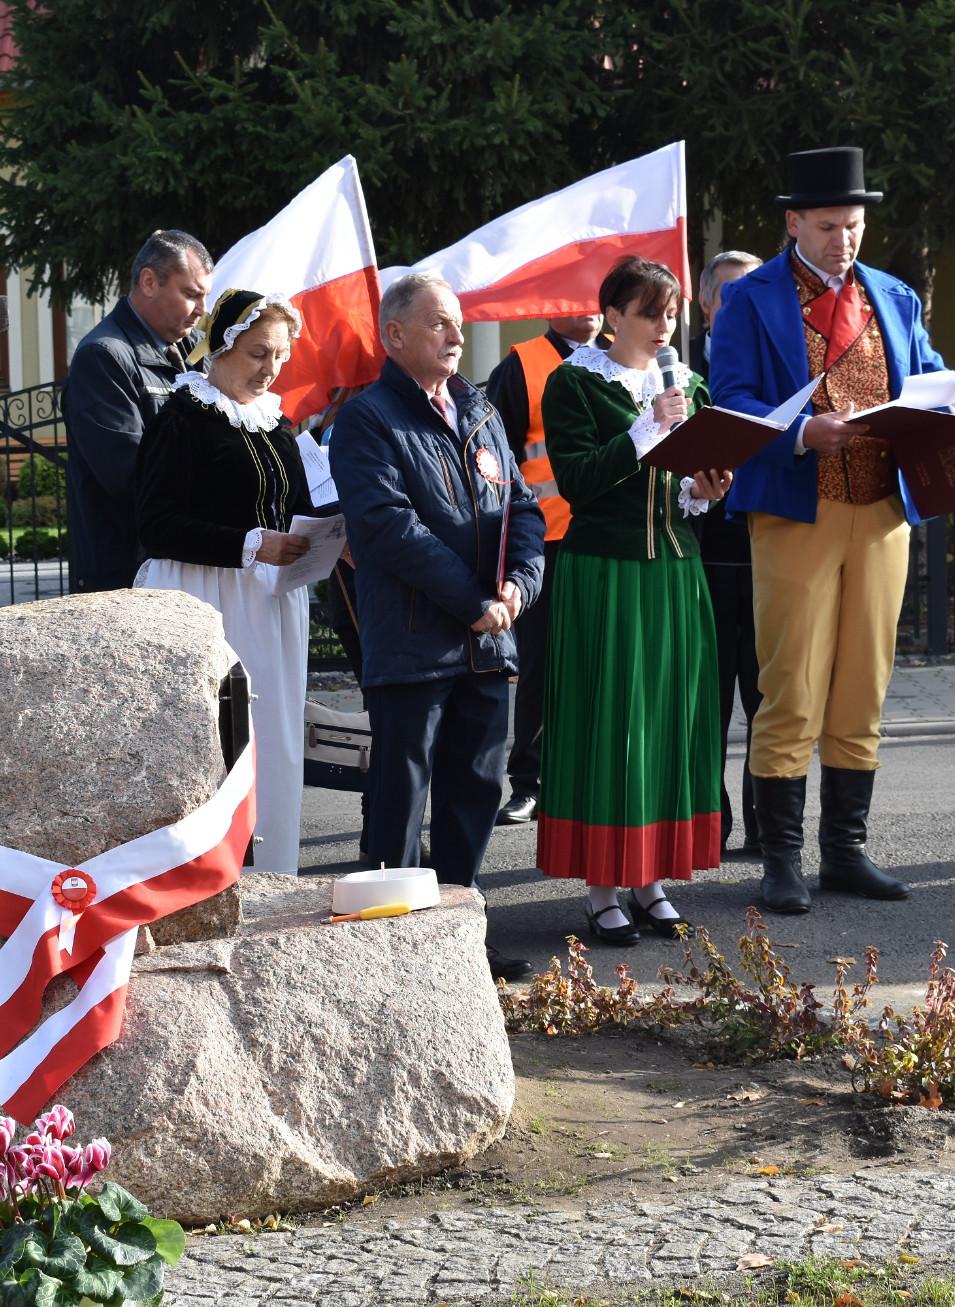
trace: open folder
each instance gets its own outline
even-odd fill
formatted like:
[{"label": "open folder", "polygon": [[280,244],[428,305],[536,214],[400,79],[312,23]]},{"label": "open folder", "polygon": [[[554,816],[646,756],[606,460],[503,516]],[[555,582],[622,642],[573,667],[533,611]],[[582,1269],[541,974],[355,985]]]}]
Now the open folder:
[{"label": "open folder", "polygon": [[802,411],[821,378],[817,377],[765,417],[758,417],[715,406],[700,409],[641,456],[641,461],[683,476],[714,468],[721,470],[736,469],[767,445],[781,433],[789,429]]},{"label": "open folder", "polygon": [[955,403],[955,372],[947,370],[906,377],[898,399],[852,415],[848,422],[866,426],[866,435],[882,437],[888,441],[920,516],[931,517],[955,511],[955,413],[935,411]]}]

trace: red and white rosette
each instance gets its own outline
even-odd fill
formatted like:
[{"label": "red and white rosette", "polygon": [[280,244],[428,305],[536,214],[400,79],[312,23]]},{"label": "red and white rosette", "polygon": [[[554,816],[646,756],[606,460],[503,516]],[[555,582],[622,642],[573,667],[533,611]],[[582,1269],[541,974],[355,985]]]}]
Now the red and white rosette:
[{"label": "red and white rosette", "polygon": [[[255,822],[254,747],[250,740],[214,796],[183,819],[70,867],[0,845],[0,935],[9,936],[0,951],[0,1104],[6,1112],[27,1124],[76,1070],[119,1036],[138,927],[217,894],[238,879]],[[38,1025],[44,992],[53,977],[68,972],[81,989],[73,1001]]]}]

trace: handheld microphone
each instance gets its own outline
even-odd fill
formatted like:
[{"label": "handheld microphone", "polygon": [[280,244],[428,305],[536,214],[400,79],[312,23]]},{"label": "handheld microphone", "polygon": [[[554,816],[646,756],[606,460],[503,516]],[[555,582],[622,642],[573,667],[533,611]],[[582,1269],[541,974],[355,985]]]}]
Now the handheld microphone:
[{"label": "handheld microphone", "polygon": [[[672,346],[666,345],[659,348],[656,353],[656,361],[661,371],[664,390],[676,385],[675,376],[673,370],[678,361],[678,353]],[[669,429],[672,433],[681,423],[676,423]]]},{"label": "handheld microphone", "polygon": [[676,384],[673,368],[679,360],[677,350],[668,344],[658,349],[655,357],[662,374],[664,390],[668,389]]}]

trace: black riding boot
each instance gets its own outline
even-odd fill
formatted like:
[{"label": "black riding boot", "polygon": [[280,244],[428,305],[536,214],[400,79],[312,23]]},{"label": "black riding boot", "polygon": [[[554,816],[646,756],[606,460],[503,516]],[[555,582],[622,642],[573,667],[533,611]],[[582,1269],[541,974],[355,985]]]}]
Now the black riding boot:
[{"label": "black riding boot", "polygon": [[803,813],[805,798],[806,778],[768,778],[752,776],[756,815],[763,854],[764,874],[761,889],[762,902],[771,911],[782,913],[803,913],[809,911],[811,902],[808,890],[802,878],[801,852],[803,845]]},{"label": "black riding boot", "polygon": [[908,898],[909,887],[883,872],[873,863],[866,853],[867,820],[876,772],[823,766],[820,792],[821,806],[819,833],[821,857],[819,882],[821,890],[852,893],[875,899],[894,900]]}]

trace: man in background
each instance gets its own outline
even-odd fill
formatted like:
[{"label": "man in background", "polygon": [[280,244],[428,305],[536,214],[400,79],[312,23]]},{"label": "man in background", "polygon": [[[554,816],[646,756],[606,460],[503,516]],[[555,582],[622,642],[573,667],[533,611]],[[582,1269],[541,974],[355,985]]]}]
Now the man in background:
[{"label": "man in background", "polygon": [[134,258],[129,294],[77,345],[62,397],[67,433],[67,495],[70,554],[70,590],[80,593],[130,587],[140,561],[134,517],[134,480],[138,446],[145,426],[167,400],[176,376],[185,370],[193,329],[204,312],[214,262],[197,239],[180,230],[154,231]]},{"label": "man in background", "polygon": [[[748,526],[745,517],[726,518],[724,501],[711,503],[709,512],[694,519],[700,541],[702,558],[710,592],[716,629],[721,716],[721,851],[724,856],[759,855],[759,845],[749,761],[752,723],[760,701],[754,627],[752,572]],[[715,255],[705,266],[700,277],[699,302],[704,321],[704,331],[690,341],[690,366],[707,380],[713,329],[721,307],[722,288],[760,266],[761,259],[744,251],[732,250]],[[741,847],[730,851],[727,846],[734,825],[732,805],[725,783],[725,772],[728,732],[734,706],[737,686],[747,726],[741,800],[744,835]]]}]

